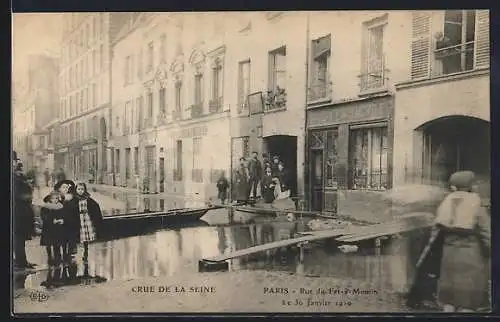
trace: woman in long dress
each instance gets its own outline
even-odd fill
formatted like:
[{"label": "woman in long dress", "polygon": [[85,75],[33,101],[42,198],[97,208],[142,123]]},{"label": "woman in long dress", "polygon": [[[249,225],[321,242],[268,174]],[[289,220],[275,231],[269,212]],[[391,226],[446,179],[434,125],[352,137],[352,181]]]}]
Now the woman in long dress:
[{"label": "woman in long dress", "polygon": [[438,302],[445,312],[461,311],[466,312],[476,311],[489,306],[489,287],[490,269],[489,265],[490,251],[490,218],[484,207],[482,207],[479,195],[473,192],[474,176],[473,171],[461,171],[453,174],[450,178],[450,187],[452,191],[438,207],[434,230],[429,243],[421,257],[420,262],[425,262],[425,255],[433,253],[429,250],[442,248],[442,254],[440,266],[438,288]]}]

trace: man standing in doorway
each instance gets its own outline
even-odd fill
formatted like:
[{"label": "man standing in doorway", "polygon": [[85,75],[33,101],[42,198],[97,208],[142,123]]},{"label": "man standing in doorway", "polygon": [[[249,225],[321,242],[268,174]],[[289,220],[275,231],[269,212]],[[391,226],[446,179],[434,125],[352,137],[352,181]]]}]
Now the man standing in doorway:
[{"label": "man standing in doorway", "polygon": [[252,197],[252,192],[253,194],[253,198],[256,199],[257,197],[257,188],[259,183],[262,176],[262,165],[259,159],[258,158],[258,153],[254,151],[252,154],[252,158],[249,163],[248,165],[249,173],[249,183],[250,189],[249,194],[251,199]]}]

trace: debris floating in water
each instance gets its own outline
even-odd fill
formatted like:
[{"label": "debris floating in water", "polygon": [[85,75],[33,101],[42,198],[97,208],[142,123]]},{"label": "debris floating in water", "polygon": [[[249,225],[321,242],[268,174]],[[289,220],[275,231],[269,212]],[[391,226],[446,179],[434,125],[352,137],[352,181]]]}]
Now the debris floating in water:
[{"label": "debris floating in water", "polygon": [[342,246],[338,246],[338,248],[341,252],[346,253],[350,253],[357,252],[359,248],[357,245],[340,245]]}]

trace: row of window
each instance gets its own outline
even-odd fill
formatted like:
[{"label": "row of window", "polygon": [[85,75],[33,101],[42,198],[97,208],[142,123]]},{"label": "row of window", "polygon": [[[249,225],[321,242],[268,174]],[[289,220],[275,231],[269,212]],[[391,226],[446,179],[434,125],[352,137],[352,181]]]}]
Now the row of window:
[{"label": "row of window", "polygon": [[[155,41],[150,41],[147,46],[146,50],[146,54],[144,58],[144,50],[141,48],[138,53],[129,55],[125,57],[124,66],[124,85],[128,85],[133,83],[138,80],[142,80],[144,74],[150,73],[154,68],[156,62],[155,59]],[[159,39],[160,43],[157,61],[158,59],[157,64],[161,64],[166,62],[167,45],[167,41],[166,34],[162,34]]]},{"label": "row of window", "polygon": [[[202,137],[196,137],[192,139],[192,182],[203,182],[203,169],[202,142]],[[124,148],[125,159],[124,161],[125,179],[131,179],[132,174],[137,175],[139,174],[139,148],[134,146],[133,150],[134,152],[132,156],[132,148]],[[174,181],[183,181],[183,176],[182,170],[183,164],[183,155],[182,140],[177,140],[173,157],[173,169],[172,167]],[[114,149],[114,165],[115,173],[122,173],[121,169],[122,169],[120,149]],[[146,164],[150,164],[154,160],[146,160]],[[132,168],[135,172],[131,172]],[[146,158],[148,158],[147,154]]]},{"label": "row of window", "polygon": [[[62,54],[61,56],[63,65],[67,65],[73,60],[89,50],[95,42],[99,41],[105,33],[105,29],[104,29],[106,17],[104,13],[98,13],[100,14],[80,15],[74,16],[74,14],[64,17],[64,34],[67,35],[74,32],[67,41],[65,46],[62,47]],[[75,28],[78,30],[74,33]]]},{"label": "row of window", "polygon": [[54,137],[55,144],[68,144],[73,142],[86,140],[91,139],[97,139],[99,134],[99,127],[97,115],[92,117],[88,118],[84,121],[78,121],[67,124],[56,129]]},{"label": "row of window", "polygon": [[88,83],[90,79],[103,72],[106,68],[106,61],[107,53],[103,44],[101,44],[98,49],[93,50],[80,57],[79,61],[74,64],[65,71],[60,74],[61,84],[61,94],[64,95]]}]

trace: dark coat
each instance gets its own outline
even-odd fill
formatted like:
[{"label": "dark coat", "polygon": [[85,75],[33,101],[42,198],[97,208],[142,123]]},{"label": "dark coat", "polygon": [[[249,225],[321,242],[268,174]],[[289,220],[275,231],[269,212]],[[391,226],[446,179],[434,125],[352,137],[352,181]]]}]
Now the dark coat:
[{"label": "dark coat", "polygon": [[14,222],[14,234],[18,237],[26,240],[30,240],[34,234],[35,215],[32,204],[32,189],[24,175],[21,173],[15,173],[14,176],[13,188],[14,200],[13,204]]},{"label": "dark coat", "polygon": [[240,165],[240,166],[235,172],[235,177],[234,175],[235,183],[234,185],[235,189],[235,197],[234,199],[238,201],[244,201],[248,200],[249,185],[248,182],[248,176],[246,167],[242,165]]},{"label": "dark coat", "polygon": [[46,246],[59,245],[63,244],[65,240],[64,224],[53,224],[55,219],[64,219],[64,209],[55,210],[42,207],[41,211],[42,227],[42,231],[40,239],[40,245]]},{"label": "dark coat", "polygon": [[78,206],[78,202],[75,196],[73,199],[64,201],[62,210],[64,218],[64,224],[63,226],[65,231],[64,236],[65,236],[64,241],[68,243],[78,243],[80,238],[80,219]]},{"label": "dark coat", "polygon": [[229,186],[229,182],[228,181],[225,177],[221,177],[217,182],[217,188],[219,192],[225,191],[227,190]]},{"label": "dark coat", "polygon": [[262,196],[265,202],[268,203],[272,203],[274,200],[274,186],[270,186],[273,184],[273,178],[272,176],[264,175],[262,178],[261,184],[262,190]]},{"label": "dark coat", "polygon": [[255,179],[260,179],[262,175],[262,165],[260,161],[252,158],[249,162],[248,167],[249,174],[250,178]]},{"label": "dark coat", "polygon": [[278,164],[277,164],[273,162],[272,162],[270,166],[271,168],[271,172],[273,177],[277,177],[279,172]]},{"label": "dark coat", "polygon": [[280,171],[278,170],[276,173],[276,177],[279,179],[282,191],[288,190],[290,189],[289,176],[288,171],[285,169],[284,169]]}]

